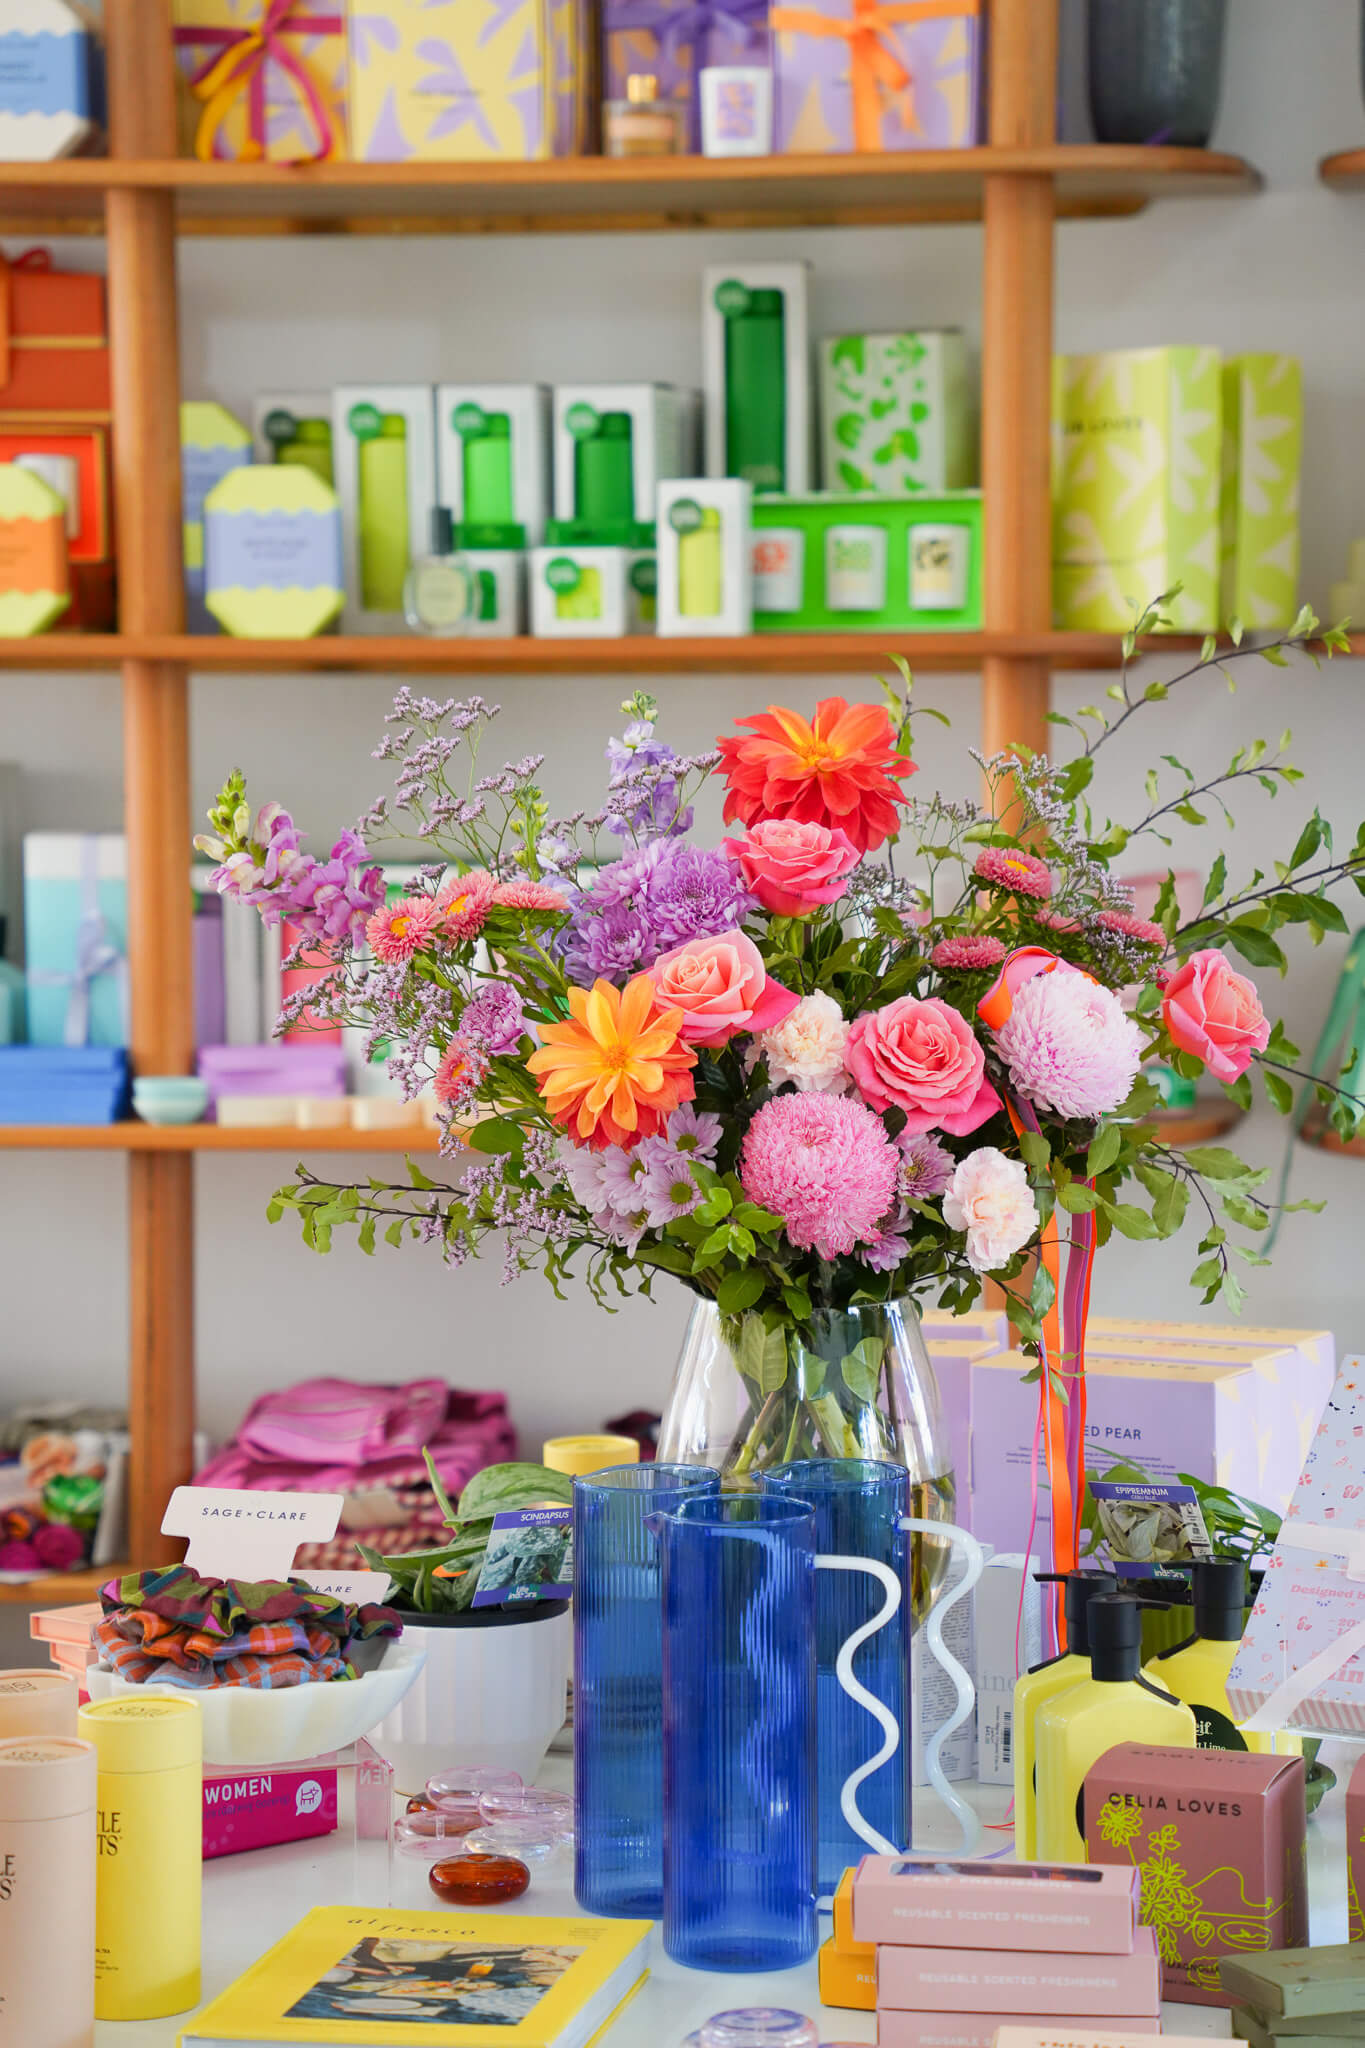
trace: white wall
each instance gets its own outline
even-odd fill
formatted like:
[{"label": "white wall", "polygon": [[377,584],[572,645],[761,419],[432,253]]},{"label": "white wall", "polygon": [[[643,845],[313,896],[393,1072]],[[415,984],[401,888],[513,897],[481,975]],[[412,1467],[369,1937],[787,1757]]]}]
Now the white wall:
[{"label": "white wall", "polygon": [[[816,331],[917,323],[979,325],[979,231],[947,227],[654,237],[220,241],[182,243],[184,391],[245,409],[255,388],[383,378],[698,378],[698,272],[737,247],[813,260]],[[1365,385],[1360,368],[1365,197],[1334,196],[1315,182],[1318,156],[1363,141],[1356,1],[1232,0],[1225,107],[1215,142],[1263,165],[1268,189],[1258,198],[1170,202],[1129,221],[1066,224],[1059,233],[1058,340],[1068,349],[1180,340],[1295,350],[1305,363],[1304,590],[1320,608],[1365,517]],[[494,1263],[453,1276],[416,1248],[367,1260],[343,1244],[320,1263],[262,1212],[289,1155],[226,1156],[197,1163],[199,1391],[208,1427],[229,1430],[254,1391],[318,1369],[384,1377],[430,1371],[507,1389],[526,1440],[661,1401],[686,1310],[680,1294],[605,1318],[580,1297],[562,1305],[533,1277],[503,1292]],[[123,1385],[126,1337],[124,1165],[95,1154],[0,1155],[0,1401],[45,1391],[113,1397]],[[194,788],[205,804],[229,764],[246,769],[256,798],[282,797],[319,840],[355,816],[384,784],[370,755],[390,693],[384,678],[220,676],[194,684]],[[1290,723],[1307,781],[1270,819],[1284,845],[1312,800],[1345,829],[1361,813],[1362,667],[1339,663],[1331,672],[1251,675],[1236,701],[1211,684],[1132,724],[1104,786],[1116,812],[1138,799],[1147,758],[1168,750],[1212,771],[1248,730],[1273,736]],[[117,827],[121,805],[118,683],[114,677],[9,679],[0,685],[0,756],[26,764],[30,826]],[[1329,1197],[1325,1216],[1290,1218],[1273,1269],[1251,1275],[1248,1314],[1259,1320],[1332,1322],[1346,1345],[1365,1343],[1357,1274],[1360,1164],[1300,1151],[1294,1185]],[[622,688],[618,681],[520,677],[500,687],[507,758],[545,746],[549,793],[562,809],[592,801]],[[1193,1242],[1158,1248],[1112,1244],[1096,1275],[1100,1308],[1183,1316]],[[668,736],[693,749],[769,697],[765,678],[678,677],[661,682]],[[924,678],[923,698],[952,713],[954,733],[924,726],[920,782],[969,793],[980,694],[973,678]],[[1289,981],[1265,991],[1302,1042],[1315,1040],[1342,948],[1296,952]],[[1265,856],[1259,797],[1227,843],[1234,875]],[[1277,1163],[1281,1127],[1262,1116],[1240,1134],[1249,1156]],[[771,686],[800,706],[867,677]],[[1088,702],[1108,679],[1060,678],[1059,706]],[[1225,834],[1207,831],[1181,851],[1206,866]],[[96,264],[99,245],[72,245],[68,261]]]}]

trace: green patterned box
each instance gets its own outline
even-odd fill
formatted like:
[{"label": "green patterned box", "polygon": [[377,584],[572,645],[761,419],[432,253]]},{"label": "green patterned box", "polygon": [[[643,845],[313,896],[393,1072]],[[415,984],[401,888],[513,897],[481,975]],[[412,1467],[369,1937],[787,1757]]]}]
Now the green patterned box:
[{"label": "green patterned box", "polygon": [[1222,621],[1238,617],[1247,628],[1282,628],[1291,625],[1299,609],[1299,483],[1302,440],[1302,383],[1300,362],[1294,357],[1270,353],[1245,353],[1223,363],[1223,445],[1221,547]]},{"label": "green patterned box", "polygon": [[1219,623],[1219,538],[1222,400],[1221,360],[1213,348],[1172,346],[1061,357],[1054,362],[1053,539],[1053,622],[1060,629],[1124,632],[1133,622],[1136,609],[1180,583],[1183,593],[1168,609],[1174,631],[1211,631]]},{"label": "green patterned box", "polygon": [[894,496],[967,488],[975,483],[975,437],[966,341],[960,329],[824,337],[819,344],[821,484],[826,491]]}]

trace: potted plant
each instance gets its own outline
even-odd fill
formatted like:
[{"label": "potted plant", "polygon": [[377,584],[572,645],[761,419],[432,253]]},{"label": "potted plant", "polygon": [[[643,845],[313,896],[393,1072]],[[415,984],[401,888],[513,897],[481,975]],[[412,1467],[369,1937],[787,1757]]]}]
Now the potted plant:
[{"label": "potted plant", "polygon": [[[538,1585],[566,1583],[568,1568],[564,1538],[556,1545],[532,1527],[523,1540],[503,1525],[491,1575],[484,1570],[497,1517],[549,1506],[571,1507],[572,1479],[535,1463],[489,1465],[472,1478],[452,1505],[428,1452],[424,1454],[433,1491],[451,1534],[445,1545],[426,1551],[386,1556],[364,1544],[358,1545],[367,1565],[390,1576],[389,1604],[426,1649],[426,1662],[416,1684],[394,1710],[370,1732],[369,1739],[394,1768],[400,1791],[417,1794],[436,1771],[458,1764],[516,1769],[531,1783],[564,1719],[571,1642],[567,1597],[538,1598]],[[490,1575],[506,1597],[497,1604],[474,1604],[481,1581],[488,1592]]]}]

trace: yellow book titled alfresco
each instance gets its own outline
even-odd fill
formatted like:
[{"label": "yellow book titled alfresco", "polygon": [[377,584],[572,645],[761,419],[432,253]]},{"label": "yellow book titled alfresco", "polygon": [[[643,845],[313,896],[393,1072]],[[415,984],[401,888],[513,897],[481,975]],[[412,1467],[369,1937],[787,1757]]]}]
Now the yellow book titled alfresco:
[{"label": "yellow book titled alfresco", "polygon": [[179,2038],[182,2048],[231,2048],[245,2042],[260,2048],[294,2048],[294,2044],[326,2044],[331,2048],[586,2048],[646,1975],[651,1922],[505,1917],[501,1914],[417,1913],[335,1906],[317,1908],[186,2026]]}]

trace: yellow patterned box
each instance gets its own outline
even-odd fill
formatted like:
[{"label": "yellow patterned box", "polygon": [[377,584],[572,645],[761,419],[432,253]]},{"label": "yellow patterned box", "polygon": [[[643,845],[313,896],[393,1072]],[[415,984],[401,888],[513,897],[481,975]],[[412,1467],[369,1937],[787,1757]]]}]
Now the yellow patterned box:
[{"label": "yellow patterned box", "polygon": [[[235,53],[249,51],[251,38],[269,11],[268,0],[173,0],[173,34],[178,68],[181,145],[183,152],[237,161],[258,154],[269,162],[295,163],[323,156],[339,161],[348,155],[346,110],[347,48],[344,0],[299,0],[272,30],[269,43],[239,67],[231,61]],[[201,95],[195,91],[196,81],[209,81],[217,66],[232,74],[232,87]]]},{"label": "yellow patterned box", "polygon": [[1061,629],[1123,632],[1133,624],[1137,609],[1180,584],[1182,593],[1166,608],[1174,631],[1210,631],[1219,624],[1219,573],[1222,401],[1221,362],[1216,350],[1199,347],[1160,347],[1061,357],[1054,363],[1053,532],[1053,622]]},{"label": "yellow patterned box", "polygon": [[[577,146],[579,109],[574,88],[588,70],[581,0],[369,0],[349,13],[349,105],[352,152],[357,159],[371,161],[540,159]],[[558,74],[567,67],[575,74],[568,84]]]},{"label": "yellow patterned box", "polygon": [[1301,365],[1296,357],[1256,352],[1227,359],[1223,365],[1223,457],[1221,539],[1222,615],[1225,622],[1237,616],[1247,628],[1282,628],[1291,625],[1298,611],[1300,467],[1303,417]]}]

